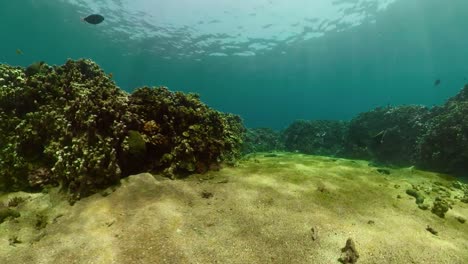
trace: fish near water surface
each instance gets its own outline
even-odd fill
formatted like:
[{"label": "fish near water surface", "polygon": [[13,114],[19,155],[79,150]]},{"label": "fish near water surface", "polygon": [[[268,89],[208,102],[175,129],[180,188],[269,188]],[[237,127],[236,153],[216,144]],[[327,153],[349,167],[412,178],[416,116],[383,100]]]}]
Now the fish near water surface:
[{"label": "fish near water surface", "polygon": [[91,24],[95,24],[94,25],[102,23],[104,21],[104,17],[101,15],[97,14],[93,14],[81,19],[84,21]]}]

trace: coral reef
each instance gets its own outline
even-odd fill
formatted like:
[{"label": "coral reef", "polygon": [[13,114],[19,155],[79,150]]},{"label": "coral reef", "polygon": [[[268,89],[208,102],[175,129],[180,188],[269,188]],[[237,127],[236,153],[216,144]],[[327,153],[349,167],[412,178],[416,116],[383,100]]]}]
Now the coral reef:
[{"label": "coral reef", "polygon": [[444,105],[433,109],[433,116],[428,122],[426,131],[420,138],[417,150],[418,166],[425,169],[455,174],[462,174],[468,172],[468,122],[466,117],[468,116],[468,85],[465,85],[463,89],[455,96],[447,101]]},{"label": "coral reef", "polygon": [[[372,160],[372,164],[394,166],[409,166],[415,164],[421,168],[450,173],[465,173],[468,169],[468,85],[443,105],[430,109],[420,106],[379,107],[371,111],[360,114],[349,122],[324,120],[310,121],[295,121],[281,133],[265,128],[250,129],[246,131],[239,116],[219,112],[202,103],[198,95],[171,91],[164,87],[142,87],[129,94],[123,91],[91,60],[68,60],[63,66],[50,66],[43,62],[37,62],[25,68],[0,65],[0,184],[0,191],[14,191],[32,189],[42,189],[49,185],[59,185],[70,194],[73,201],[113,184],[130,174],[146,171],[162,172],[172,178],[219,169],[221,163],[235,164],[243,153],[279,150],[297,151],[308,154],[346,157]],[[414,196],[420,206],[424,206],[420,195],[417,191],[407,193]],[[388,169],[377,169],[378,173],[389,174]],[[461,201],[468,201],[467,191]],[[444,210],[436,209],[438,215]]]},{"label": "coral reef", "polygon": [[[7,185],[15,189],[22,189],[29,186],[55,182],[59,183],[77,198],[82,194],[93,192],[97,188],[103,187],[116,182],[120,179],[121,173],[117,160],[117,151],[126,132],[125,125],[132,122],[132,115],[128,111],[128,96],[114,84],[95,63],[87,60],[74,61],[68,60],[64,66],[51,67],[42,63],[37,66],[32,66],[35,70],[16,71],[17,78],[2,87],[0,114],[5,122],[0,128],[7,147],[1,149],[0,157],[3,161],[8,160],[9,164],[3,164],[2,170],[10,171],[6,179],[2,179],[1,182],[15,181],[13,185]],[[13,76],[15,71],[9,71]],[[15,96],[8,98],[8,94]]]},{"label": "coral reef", "polygon": [[281,151],[285,150],[285,148],[281,138],[281,134],[269,128],[256,128],[252,129],[247,129],[246,134],[244,139],[243,150],[243,154],[258,152],[262,152]]},{"label": "coral reef", "polygon": [[287,127],[283,133],[284,143],[285,146],[288,151],[298,151],[302,153],[309,154],[333,156],[340,153],[344,144],[344,138],[346,134],[347,123],[343,121],[320,120],[314,121],[297,120]]},{"label": "coral reef", "polygon": [[379,107],[369,112],[362,113],[351,120],[346,138],[346,143],[344,155],[348,157],[363,159],[369,159],[378,164],[401,166],[406,166],[414,164],[415,159],[414,155],[418,138],[424,131],[426,122],[429,117],[429,109],[421,106],[413,106],[386,107]]},{"label": "coral reef", "polygon": [[137,90],[131,95],[123,91],[91,60],[68,60],[64,65],[51,67],[42,62],[36,63],[25,69],[0,64],[0,147],[0,190],[12,191],[43,187],[48,184],[59,184],[72,195],[72,201],[115,183],[121,178],[129,174],[149,170],[164,171],[172,176],[186,172],[202,172],[223,161],[232,161],[239,157],[244,128],[239,117],[215,111],[203,104],[196,95],[170,92],[166,87],[153,89],[146,87]]},{"label": "coral reef", "polygon": [[[279,137],[281,142],[276,141],[278,137],[269,129],[249,130],[244,149],[245,153],[265,151],[271,151],[284,145],[285,150],[310,154],[369,160],[372,166],[388,166],[392,167],[413,166],[423,169],[457,175],[465,175],[468,170],[468,123],[466,117],[468,113],[468,83],[458,94],[448,100],[444,105],[431,108],[415,105],[378,107],[370,111],[361,113],[355,117],[349,122],[324,120],[306,121],[302,120],[293,122]],[[380,173],[387,174],[388,170],[378,169]],[[461,199],[468,202],[468,198]]]},{"label": "coral reef", "polygon": [[186,95],[180,92],[172,92],[163,86],[155,89],[144,87],[136,90],[130,96],[131,111],[139,117],[137,129],[146,143],[146,156],[151,162],[151,169],[163,169],[168,176],[175,177],[184,172],[194,172],[203,173],[211,167],[216,167],[222,161],[232,161],[240,156],[240,148],[244,131],[240,117],[228,114],[224,114],[209,108],[200,101],[198,95],[194,94]]}]

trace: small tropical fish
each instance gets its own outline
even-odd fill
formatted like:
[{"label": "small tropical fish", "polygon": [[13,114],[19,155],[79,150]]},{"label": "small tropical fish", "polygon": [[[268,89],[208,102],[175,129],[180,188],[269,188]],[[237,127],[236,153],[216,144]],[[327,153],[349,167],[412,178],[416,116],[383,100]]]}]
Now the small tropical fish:
[{"label": "small tropical fish", "polygon": [[18,55],[22,55],[23,54],[22,50],[18,49],[16,49],[16,54]]},{"label": "small tropical fish", "polygon": [[435,79],[434,86],[438,86],[441,82],[440,78],[439,80],[438,78],[436,81]]},{"label": "small tropical fish", "polygon": [[104,17],[101,15],[97,14],[93,14],[81,19],[84,21],[88,23],[93,24],[95,25],[100,23],[104,21]]}]

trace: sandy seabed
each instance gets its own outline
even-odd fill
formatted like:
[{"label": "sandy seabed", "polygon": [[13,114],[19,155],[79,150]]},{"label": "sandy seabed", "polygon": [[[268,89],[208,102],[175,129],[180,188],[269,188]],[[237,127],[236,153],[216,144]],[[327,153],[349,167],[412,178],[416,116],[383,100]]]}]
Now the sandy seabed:
[{"label": "sandy seabed", "polygon": [[[297,154],[278,153],[269,158],[262,154],[251,155],[236,167],[226,167],[218,171],[201,175],[195,174],[183,180],[171,180],[145,173],[122,179],[121,185],[83,199],[71,207],[64,199],[63,195],[53,189],[47,193],[14,193],[0,195],[0,202],[6,203],[14,196],[26,197],[26,201],[17,207],[21,217],[7,220],[0,225],[0,263],[187,263],[337,263],[347,239],[352,238],[359,256],[357,263],[468,263],[468,223],[462,223],[457,218],[468,218],[468,205],[455,198],[462,195],[461,190],[451,187],[454,179],[444,175],[407,168],[403,169],[389,169],[390,175],[379,173],[376,167],[368,166],[368,162]],[[419,209],[414,198],[406,194],[405,190],[417,187],[425,197],[425,203],[432,207],[432,202],[443,190],[451,196],[452,207],[442,219],[428,210]],[[428,226],[437,231],[435,235],[426,230]]]}]

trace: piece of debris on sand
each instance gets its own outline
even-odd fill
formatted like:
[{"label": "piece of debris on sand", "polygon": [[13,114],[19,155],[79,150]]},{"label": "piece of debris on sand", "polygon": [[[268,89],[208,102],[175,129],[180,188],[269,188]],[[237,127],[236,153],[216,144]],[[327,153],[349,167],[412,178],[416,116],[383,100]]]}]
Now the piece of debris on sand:
[{"label": "piece of debris on sand", "polygon": [[313,241],[316,241],[318,238],[318,228],[315,226],[311,228],[311,237]]}]

